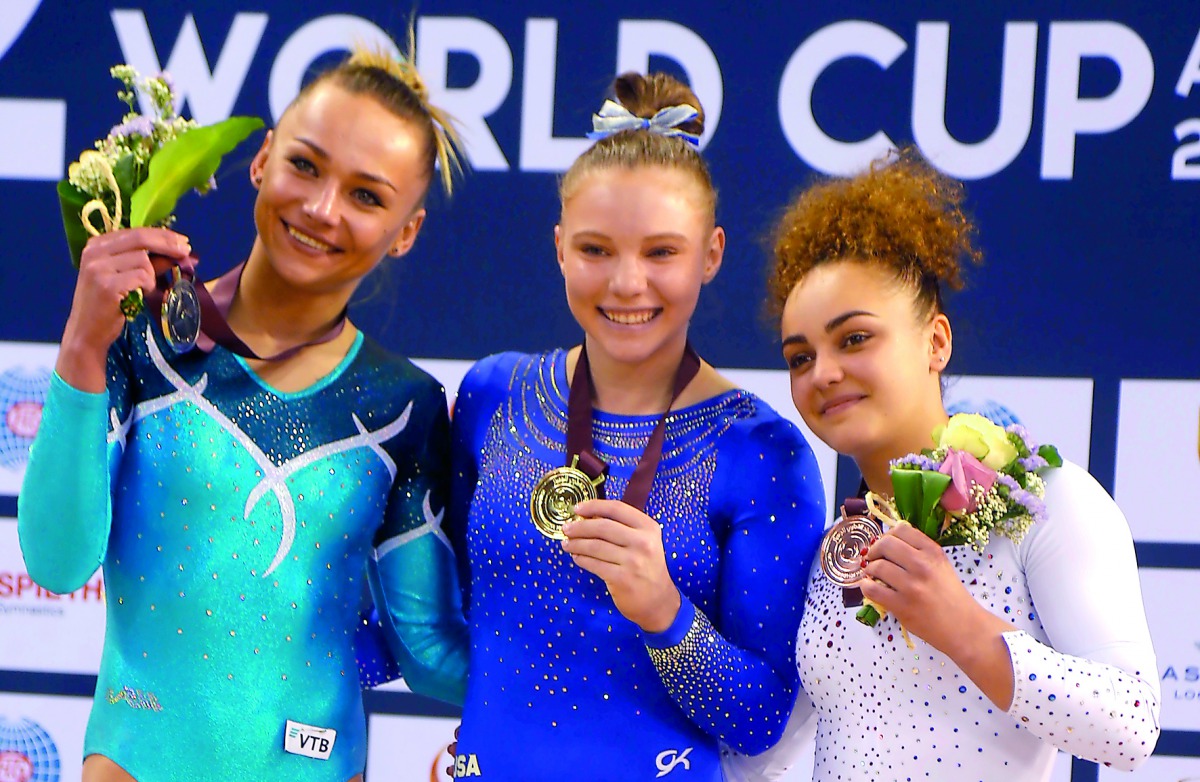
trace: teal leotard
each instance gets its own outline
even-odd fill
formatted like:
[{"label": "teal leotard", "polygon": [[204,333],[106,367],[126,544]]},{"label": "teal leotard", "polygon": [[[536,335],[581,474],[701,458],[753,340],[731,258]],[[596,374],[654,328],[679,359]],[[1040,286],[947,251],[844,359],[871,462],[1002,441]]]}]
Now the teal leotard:
[{"label": "teal leotard", "polygon": [[[398,637],[399,661],[412,689],[455,702],[462,700],[466,644],[450,546],[440,529],[446,484],[447,411],[442,388],[424,372],[360,335],[338,368],[303,392],[280,393],[267,386],[237,357],[222,349],[175,356],[143,317],[131,325],[109,354],[109,395],[82,393],[55,376],[19,503],[19,532],[29,571],[40,584],[55,591],[72,591],[103,565],[108,626],[84,752],[110,757],[139,780],[346,780],[365,767],[365,721],[353,640],[369,569],[383,621]],[[327,760],[285,751],[287,720],[337,732]]]}]

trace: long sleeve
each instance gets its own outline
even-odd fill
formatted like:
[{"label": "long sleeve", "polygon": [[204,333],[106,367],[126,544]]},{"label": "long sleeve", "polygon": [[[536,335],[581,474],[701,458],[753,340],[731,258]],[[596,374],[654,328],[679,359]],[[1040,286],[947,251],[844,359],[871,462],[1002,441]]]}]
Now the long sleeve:
[{"label": "long sleeve", "polygon": [[713,490],[713,513],[729,523],[721,553],[718,610],[715,620],[705,615],[684,594],[680,611],[673,625],[661,634],[646,634],[645,643],[667,691],[693,722],[737,751],[756,755],[778,742],[793,707],[798,681],[793,646],[804,602],[805,583],[822,529],[825,513],[820,475],[810,448],[792,425],[774,416],[737,425],[722,438]]},{"label": "long sleeve", "polygon": [[112,517],[112,507],[107,430],[108,395],[78,391],[54,372],[18,502],[18,528],[20,543],[29,573],[38,584],[55,593],[68,593],[83,586],[105,559]]},{"label": "long sleeve", "polygon": [[388,503],[385,524],[379,536],[368,569],[371,588],[388,641],[409,687],[415,692],[459,705],[463,703],[468,659],[468,633],[463,615],[453,547],[440,526],[445,518],[448,490],[449,426],[444,393],[437,387],[415,400],[410,421],[410,437],[398,463],[396,479]]},{"label": "long sleeve", "polygon": [[1103,488],[1081,468],[1068,463],[1048,476],[1046,498],[1049,519],[1033,527],[1020,549],[1032,598],[1051,645],[1042,644],[1023,631],[1004,634],[1013,665],[1014,695],[1009,712],[1023,727],[1064,752],[1130,771],[1151,755],[1159,733],[1160,693],[1156,662],[1145,617],[1133,545],[1125,517]]}]

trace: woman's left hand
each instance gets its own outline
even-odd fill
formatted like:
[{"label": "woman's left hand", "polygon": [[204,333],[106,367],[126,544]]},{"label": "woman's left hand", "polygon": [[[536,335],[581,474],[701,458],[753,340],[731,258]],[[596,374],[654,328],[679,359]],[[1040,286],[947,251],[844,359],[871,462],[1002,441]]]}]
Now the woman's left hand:
[{"label": "woman's left hand", "polygon": [[865,573],[870,577],[858,583],[862,593],[894,616],[907,630],[954,659],[961,648],[972,640],[966,636],[979,632],[981,621],[986,626],[1003,621],[986,610],[967,590],[940,545],[913,527],[903,524],[877,539],[868,549]]},{"label": "woman's left hand", "polygon": [[663,632],[674,621],[681,604],[681,599],[667,569],[660,524],[636,508],[617,500],[590,500],[579,504],[575,510],[580,519],[565,524],[563,530],[568,539],[562,542],[562,547],[579,566],[604,580],[617,609],[627,618],[648,632]]}]

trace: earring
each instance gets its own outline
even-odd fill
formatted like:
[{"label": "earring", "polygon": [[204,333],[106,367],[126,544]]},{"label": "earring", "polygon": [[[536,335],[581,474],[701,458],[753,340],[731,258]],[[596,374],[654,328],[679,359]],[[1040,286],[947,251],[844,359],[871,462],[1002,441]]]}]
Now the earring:
[{"label": "earring", "polygon": [[263,179],[261,174],[253,176],[253,183],[257,186],[261,185]]}]

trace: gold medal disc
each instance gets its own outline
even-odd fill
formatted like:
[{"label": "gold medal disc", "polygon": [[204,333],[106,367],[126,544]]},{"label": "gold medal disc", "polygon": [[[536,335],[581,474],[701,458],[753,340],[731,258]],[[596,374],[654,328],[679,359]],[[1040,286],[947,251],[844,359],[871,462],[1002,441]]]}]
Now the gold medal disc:
[{"label": "gold medal disc", "polygon": [[563,525],[575,518],[574,508],[577,503],[598,498],[597,488],[604,480],[603,474],[594,480],[577,467],[578,459],[576,455],[571,465],[551,470],[540,479],[532,491],[530,509],[533,524],[545,537],[563,541],[566,537],[562,531]]}]

